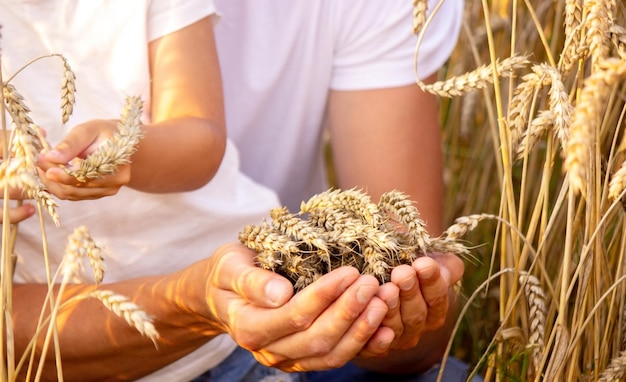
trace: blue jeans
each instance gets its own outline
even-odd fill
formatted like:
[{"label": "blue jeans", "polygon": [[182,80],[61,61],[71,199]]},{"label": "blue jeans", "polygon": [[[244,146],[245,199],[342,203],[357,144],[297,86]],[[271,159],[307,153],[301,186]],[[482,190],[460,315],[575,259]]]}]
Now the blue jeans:
[{"label": "blue jeans", "polygon": [[[307,382],[382,382],[386,381],[401,382],[436,382],[440,367],[434,367],[423,373],[412,375],[393,376],[376,373],[358,367],[350,363],[340,368],[326,371],[302,373],[288,373],[272,368],[264,366],[257,362],[250,352],[242,348],[237,348],[227,359],[201,376],[193,380],[193,382]],[[446,363],[442,381],[449,382],[461,382],[467,380],[468,366],[457,359],[449,357]],[[482,378],[474,377],[471,382],[482,382]]]}]

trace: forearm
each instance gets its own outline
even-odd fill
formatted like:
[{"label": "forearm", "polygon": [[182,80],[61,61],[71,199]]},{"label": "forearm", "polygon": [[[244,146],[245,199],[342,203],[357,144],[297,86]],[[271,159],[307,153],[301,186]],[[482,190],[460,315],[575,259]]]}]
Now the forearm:
[{"label": "forearm", "polygon": [[224,154],[226,138],[224,130],[211,121],[206,119],[186,117],[161,122],[144,126],[144,136],[139,142],[137,151],[132,157],[130,181],[127,186],[140,191],[156,193],[179,192],[188,191],[204,186],[217,172]]},{"label": "forearm", "polygon": [[[148,338],[143,336],[123,319],[113,314],[96,298],[82,298],[95,289],[92,285],[68,285],[62,297],[68,303],[57,313],[57,323],[62,360],[63,373],[66,380],[132,380],[155,371],[189,353],[219,333],[186,306],[181,306],[179,295],[183,294],[188,301],[202,301],[202,296],[193,297],[190,290],[179,290],[182,284],[174,278],[178,275],[143,278],[99,286],[99,290],[109,290],[129,298],[154,319],[154,325],[160,336],[156,345]],[[35,335],[39,313],[43,306],[49,306],[44,301],[48,286],[39,284],[15,285],[13,303],[13,316],[17,358],[22,357],[27,345]],[[53,351],[49,349],[45,361],[44,380],[56,380],[55,359]],[[38,338],[35,359],[38,360],[44,342],[45,330]]]}]

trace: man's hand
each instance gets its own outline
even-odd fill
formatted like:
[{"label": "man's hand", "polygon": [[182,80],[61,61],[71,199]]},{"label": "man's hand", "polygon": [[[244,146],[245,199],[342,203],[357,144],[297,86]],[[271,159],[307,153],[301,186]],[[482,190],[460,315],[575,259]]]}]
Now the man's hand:
[{"label": "man's hand", "polygon": [[[379,355],[384,351],[409,349],[416,346],[424,332],[432,331],[440,328],[445,322],[448,313],[449,303],[449,289],[461,278],[464,268],[463,262],[456,256],[452,254],[434,254],[416,259],[411,266],[405,265],[397,267],[392,271],[391,282],[381,286],[378,296],[387,303],[389,310],[379,331],[374,335],[365,348],[359,355],[363,357],[371,357]],[[393,343],[388,344],[388,332],[390,328],[395,334]]]},{"label": "man's hand", "polygon": [[341,366],[355,357],[378,329],[388,311],[386,303],[376,296],[379,288],[378,282],[374,277],[360,275],[355,268],[344,267],[325,275],[295,295],[291,283],[280,275],[254,266],[254,252],[240,245],[224,246],[212,256],[207,283],[207,300],[210,312],[224,331],[228,332],[239,345],[251,351],[257,360],[265,365],[275,367],[288,372],[327,369]]}]

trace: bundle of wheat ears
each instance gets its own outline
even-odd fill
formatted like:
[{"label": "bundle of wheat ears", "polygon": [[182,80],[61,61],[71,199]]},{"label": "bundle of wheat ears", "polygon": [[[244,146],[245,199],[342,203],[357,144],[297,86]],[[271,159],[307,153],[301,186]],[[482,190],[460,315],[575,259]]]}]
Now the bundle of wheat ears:
[{"label": "bundle of wheat ears", "polygon": [[271,222],[246,226],[239,236],[239,241],[258,254],[256,258],[259,266],[283,275],[292,281],[296,290],[300,290],[313,282],[321,276],[341,266],[354,266],[362,273],[374,275],[382,283],[389,281],[392,268],[402,264],[411,264],[416,258],[435,252],[446,252],[466,256],[470,254],[468,248],[456,240],[472,228],[485,216],[479,215],[459,219],[440,237],[430,237],[417,209],[406,195],[396,190],[384,193],[378,203],[373,203],[365,192],[355,189],[343,190],[331,189],[314,196],[302,203],[299,213],[290,213],[286,207],[276,208],[270,211]]}]

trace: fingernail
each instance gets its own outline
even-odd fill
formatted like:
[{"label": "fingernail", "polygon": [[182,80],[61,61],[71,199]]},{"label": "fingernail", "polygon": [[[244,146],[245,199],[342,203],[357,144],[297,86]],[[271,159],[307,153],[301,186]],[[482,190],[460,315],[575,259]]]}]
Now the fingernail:
[{"label": "fingernail", "polygon": [[358,302],[364,304],[368,302],[374,296],[376,289],[371,286],[367,285],[364,285],[359,287],[356,294]]},{"label": "fingernail", "polygon": [[378,309],[372,308],[368,310],[367,315],[367,320],[370,325],[377,325],[381,323],[387,312],[387,311],[382,309]]},{"label": "fingernail", "polygon": [[277,280],[270,280],[265,287],[265,295],[268,301],[274,306],[278,306],[282,304],[286,294],[284,288],[283,283]]},{"label": "fingernail", "polygon": [[398,306],[399,302],[399,300],[397,296],[388,301],[388,308],[390,309],[394,309]]},{"label": "fingernail", "polygon": [[384,351],[388,350],[394,338],[392,336],[391,338],[385,339],[380,340],[378,343],[378,347],[380,351]]},{"label": "fingernail", "polygon": [[412,289],[415,285],[416,280],[412,277],[411,277],[404,280],[399,283],[399,287],[401,290],[406,291]]},{"label": "fingernail", "polygon": [[51,150],[43,154],[47,159],[54,162],[58,162],[61,158],[61,153],[57,150]]}]

